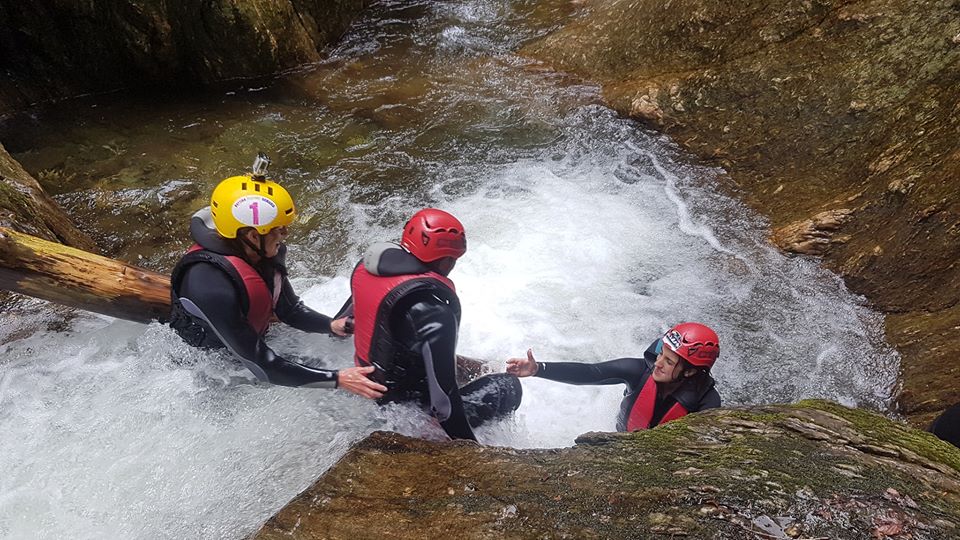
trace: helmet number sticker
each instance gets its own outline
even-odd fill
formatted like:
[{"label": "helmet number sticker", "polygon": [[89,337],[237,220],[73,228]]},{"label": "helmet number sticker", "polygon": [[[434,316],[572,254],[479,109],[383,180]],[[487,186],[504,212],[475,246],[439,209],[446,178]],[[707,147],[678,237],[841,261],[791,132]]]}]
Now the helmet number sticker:
[{"label": "helmet number sticker", "polygon": [[277,216],[278,212],[277,205],[271,200],[265,197],[257,195],[249,195],[237,199],[232,206],[232,213],[235,219],[246,226],[260,227],[271,224]]}]

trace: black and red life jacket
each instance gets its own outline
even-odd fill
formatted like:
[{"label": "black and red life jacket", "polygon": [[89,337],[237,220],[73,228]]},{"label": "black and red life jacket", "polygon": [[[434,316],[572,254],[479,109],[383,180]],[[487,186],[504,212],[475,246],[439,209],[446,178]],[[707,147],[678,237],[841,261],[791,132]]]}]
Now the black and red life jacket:
[{"label": "black and red life jacket", "polygon": [[409,254],[393,244],[383,244],[371,247],[371,252],[355,268],[351,278],[354,325],[355,363],[359,366],[375,365],[379,371],[375,377],[388,385],[403,380],[411,384],[421,378],[422,362],[419,358],[419,352],[406,350],[393,334],[392,321],[398,306],[402,306],[410,299],[430,295],[450,305],[458,322],[460,318],[460,305],[453,282],[449,278],[431,271]]},{"label": "black and red life jacket", "polygon": [[223,271],[234,284],[244,316],[250,325],[258,334],[263,335],[267,330],[274,314],[274,310],[282,290],[284,246],[276,258],[277,263],[272,271],[273,279],[270,287],[263,276],[251,265],[241,257],[232,254],[228,245],[215,231],[207,208],[195,213],[191,220],[191,235],[196,243],[190,247],[174,268],[171,275],[171,309],[170,324],[191,346],[210,347],[222,346],[215,334],[206,328],[207,324],[185,310],[180,301],[180,283],[187,269],[194,264],[211,264]]},{"label": "black and red life jacket", "polygon": [[178,285],[185,270],[192,264],[201,263],[213,264],[228,274],[241,295],[241,304],[245,318],[254,330],[261,335],[265,334],[273,317],[275,308],[282,288],[282,277],[279,271],[274,271],[273,287],[269,287],[263,277],[243,258],[233,255],[225,255],[207,250],[195,243],[181,259],[171,276],[171,292],[176,295],[174,283]]},{"label": "black and red life jacket", "polygon": [[[626,422],[626,431],[634,431],[647,429],[654,426],[650,425],[653,418],[657,395],[657,385],[652,376],[648,375],[647,379],[632,406]],[[657,425],[663,424],[686,415],[688,411],[681,403],[677,402],[667,411]]]}]

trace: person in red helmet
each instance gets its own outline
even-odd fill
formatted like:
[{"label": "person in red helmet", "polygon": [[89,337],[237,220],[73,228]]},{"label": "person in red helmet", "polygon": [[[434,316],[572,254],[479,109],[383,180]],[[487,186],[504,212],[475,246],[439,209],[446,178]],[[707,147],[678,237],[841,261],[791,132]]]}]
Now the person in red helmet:
[{"label": "person in red helmet", "polygon": [[648,347],[642,358],[623,358],[592,364],[572,362],[538,362],[529,349],[526,358],[512,358],[507,361],[507,372],[520,377],[534,376],[570,384],[627,384],[625,396],[621,403],[617,421],[617,431],[633,431],[651,428],[681,417],[689,413],[719,407],[722,401],[709,371],[719,356],[719,338],[711,328],[699,323],[683,323],[675,326]]},{"label": "person in red helmet", "polygon": [[450,438],[477,440],[472,429],[484,421],[510,412],[518,407],[522,389],[516,377],[503,374],[488,375],[458,389],[456,348],[461,309],[454,283],[448,276],[459,258],[466,252],[467,244],[463,225],[456,217],[442,210],[428,208],[415,213],[404,226],[400,243],[380,243],[372,245],[354,270],[351,279],[351,298],[341,313],[352,313],[356,364],[361,367],[374,366],[376,372],[370,377],[389,389],[377,402],[417,401],[428,407]]}]

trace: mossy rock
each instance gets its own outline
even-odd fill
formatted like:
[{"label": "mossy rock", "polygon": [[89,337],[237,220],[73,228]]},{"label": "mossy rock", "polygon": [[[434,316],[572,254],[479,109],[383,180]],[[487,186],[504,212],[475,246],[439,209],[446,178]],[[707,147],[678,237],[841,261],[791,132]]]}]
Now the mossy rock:
[{"label": "mossy rock", "polygon": [[578,437],[576,447],[556,450],[519,450],[483,447],[469,442],[436,443],[378,431],[359,443],[328,472],[268,521],[253,538],[436,538],[454,534],[463,538],[649,538],[661,535],[700,538],[747,538],[763,534],[859,539],[895,530],[925,538],[954,538],[960,531],[960,450],[916,430],[877,415],[822,401],[807,401],[796,405],[714,410],[688,416],[655,429],[636,433],[591,433]]}]

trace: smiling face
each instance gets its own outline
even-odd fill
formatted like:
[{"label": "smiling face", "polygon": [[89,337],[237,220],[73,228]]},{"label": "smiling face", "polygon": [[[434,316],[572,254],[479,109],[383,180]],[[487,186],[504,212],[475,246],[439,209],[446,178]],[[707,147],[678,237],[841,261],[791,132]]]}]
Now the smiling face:
[{"label": "smiling face", "polygon": [[265,255],[269,258],[275,257],[278,254],[280,246],[283,242],[288,234],[288,230],[286,226],[281,227],[276,227],[264,236],[264,249]]},{"label": "smiling face", "polygon": [[655,382],[660,383],[668,383],[678,381],[683,375],[683,365],[681,357],[675,352],[664,346],[658,356],[654,365],[654,370],[652,376]]}]

